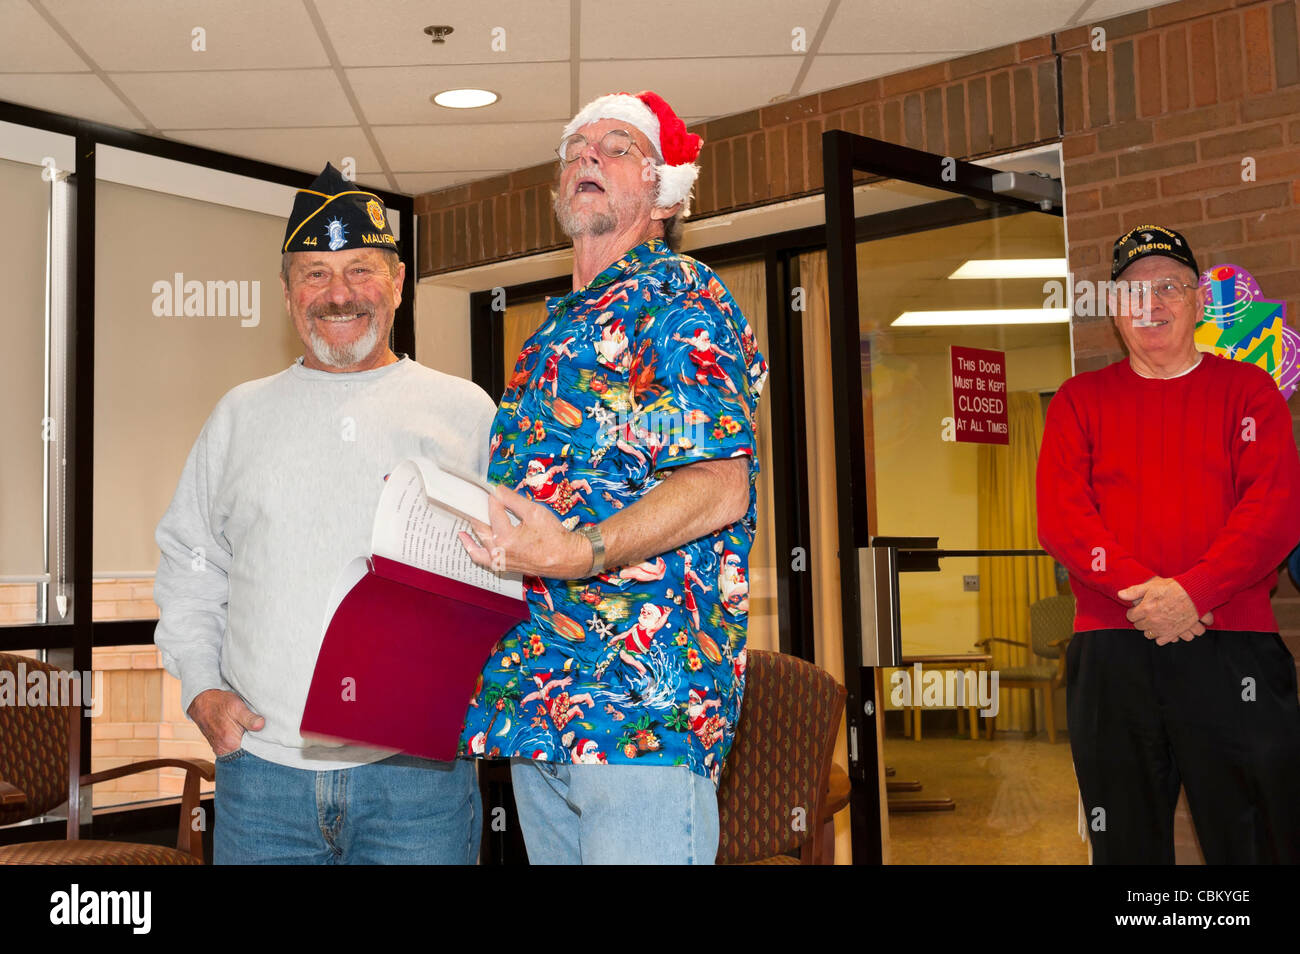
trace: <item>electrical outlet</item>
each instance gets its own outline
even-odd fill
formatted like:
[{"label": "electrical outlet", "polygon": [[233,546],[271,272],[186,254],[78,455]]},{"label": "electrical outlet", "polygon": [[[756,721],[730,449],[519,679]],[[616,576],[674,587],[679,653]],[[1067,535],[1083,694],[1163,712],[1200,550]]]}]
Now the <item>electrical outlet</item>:
[{"label": "electrical outlet", "polygon": [[966,592],[979,592],[979,575],[963,575],[963,590]]}]

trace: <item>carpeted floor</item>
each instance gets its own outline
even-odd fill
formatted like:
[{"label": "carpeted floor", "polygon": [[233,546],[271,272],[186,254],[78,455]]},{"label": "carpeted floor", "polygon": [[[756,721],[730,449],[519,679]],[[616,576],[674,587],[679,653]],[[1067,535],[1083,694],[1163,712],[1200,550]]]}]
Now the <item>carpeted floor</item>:
[{"label": "carpeted floor", "polygon": [[914,780],[924,784],[920,793],[893,793],[891,799],[952,797],[956,810],[930,813],[890,813],[891,861],[896,864],[1088,864],[1087,847],[1078,834],[1078,802],[1069,745],[1064,739],[1052,746],[1045,737],[1026,741],[1003,735],[996,741],[930,737],[918,742],[896,736],[885,739],[885,763],[897,771],[891,780]]}]

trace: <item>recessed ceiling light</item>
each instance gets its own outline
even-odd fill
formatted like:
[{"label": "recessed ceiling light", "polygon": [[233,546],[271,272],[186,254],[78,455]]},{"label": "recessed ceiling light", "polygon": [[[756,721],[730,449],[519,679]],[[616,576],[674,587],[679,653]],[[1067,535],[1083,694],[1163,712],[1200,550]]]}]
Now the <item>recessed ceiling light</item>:
[{"label": "recessed ceiling light", "polygon": [[1069,322],[1069,308],[1036,308],[1024,309],[949,310],[945,311],[906,311],[891,323],[895,327],[998,325],[1060,323]]},{"label": "recessed ceiling light", "polygon": [[472,88],[463,88],[443,91],[430,97],[435,104],[448,108],[461,109],[479,108],[490,105],[496,102],[499,98],[497,94],[488,90]]},{"label": "recessed ceiling light", "polygon": [[1067,273],[1067,261],[1063,258],[1037,258],[1033,259],[998,259],[968,260],[948,277],[952,279],[1004,279],[1064,277]]}]

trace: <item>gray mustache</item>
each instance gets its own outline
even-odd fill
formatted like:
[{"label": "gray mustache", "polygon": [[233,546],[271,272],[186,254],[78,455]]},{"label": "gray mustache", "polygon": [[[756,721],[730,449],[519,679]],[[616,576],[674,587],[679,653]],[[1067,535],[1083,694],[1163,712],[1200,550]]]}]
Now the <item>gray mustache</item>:
[{"label": "gray mustache", "polygon": [[358,314],[373,318],[373,309],[358,302],[353,302],[337,305],[332,303],[323,305],[314,306],[307,311],[308,318],[333,317]]}]

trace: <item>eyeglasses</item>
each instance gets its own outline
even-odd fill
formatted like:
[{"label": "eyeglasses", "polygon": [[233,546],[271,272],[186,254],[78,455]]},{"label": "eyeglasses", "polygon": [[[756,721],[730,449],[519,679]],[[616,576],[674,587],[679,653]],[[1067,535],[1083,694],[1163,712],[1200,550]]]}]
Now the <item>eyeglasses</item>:
[{"label": "eyeglasses", "polygon": [[[626,155],[631,148],[635,147],[640,151],[631,134],[622,128],[608,131],[596,144],[602,154],[610,158],[616,158]],[[580,134],[575,133],[563,139],[555,151],[562,162],[568,164],[578,159],[590,141]]]},{"label": "eyeglasses", "polygon": [[1148,282],[1130,282],[1130,293],[1139,304],[1147,299],[1150,294],[1167,303],[1183,302],[1187,297],[1187,292],[1199,286],[1167,279],[1155,279]]}]

